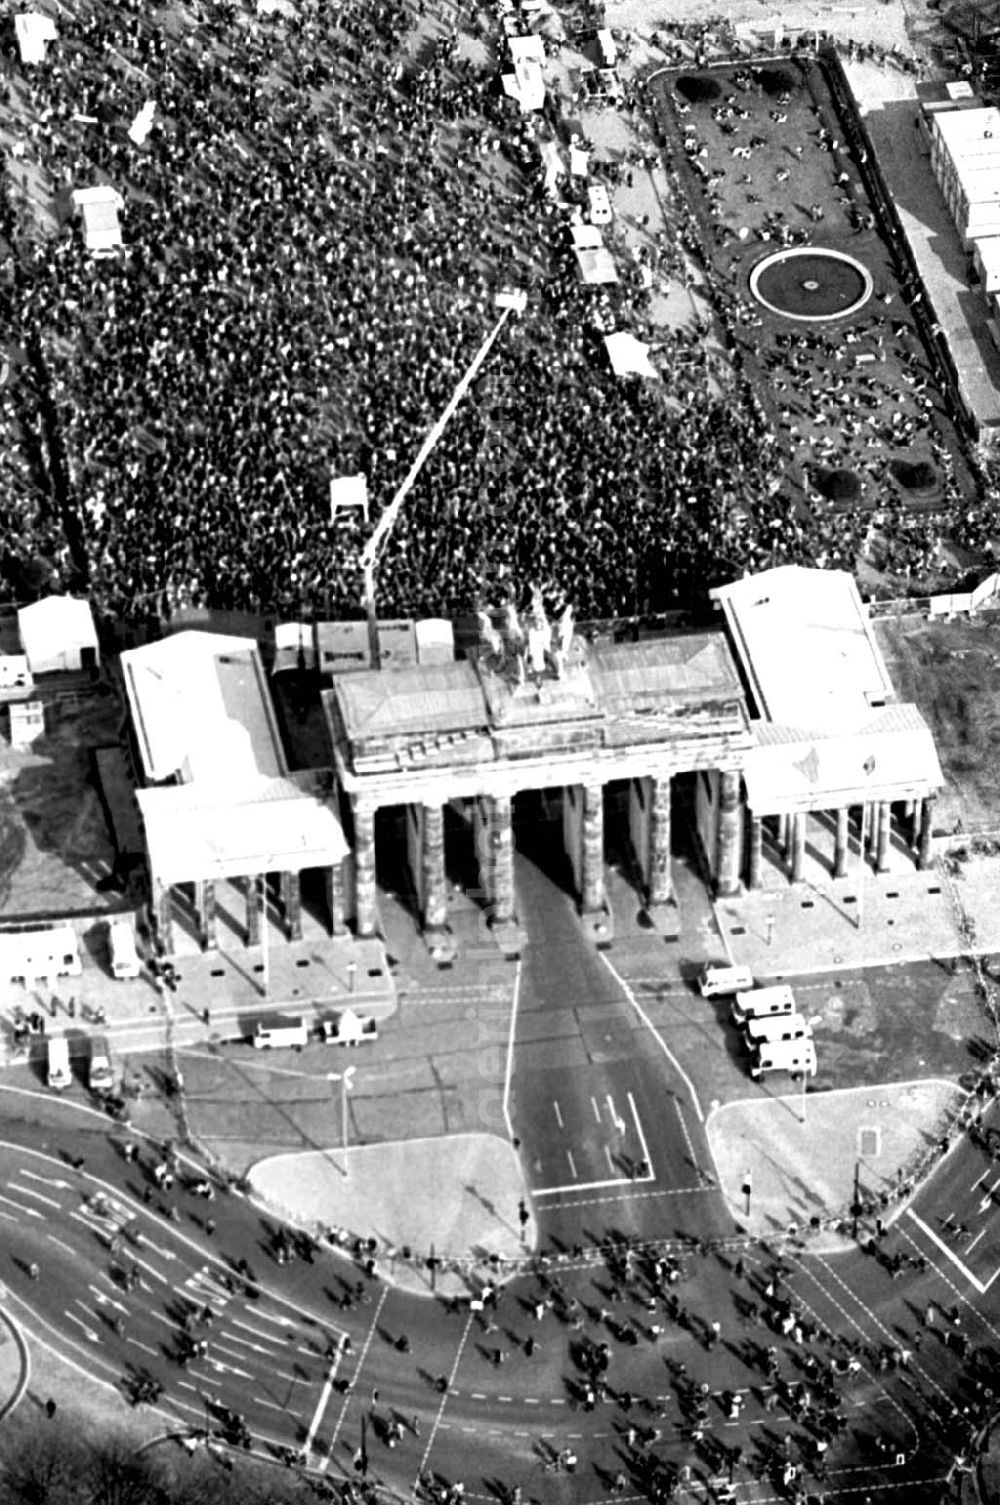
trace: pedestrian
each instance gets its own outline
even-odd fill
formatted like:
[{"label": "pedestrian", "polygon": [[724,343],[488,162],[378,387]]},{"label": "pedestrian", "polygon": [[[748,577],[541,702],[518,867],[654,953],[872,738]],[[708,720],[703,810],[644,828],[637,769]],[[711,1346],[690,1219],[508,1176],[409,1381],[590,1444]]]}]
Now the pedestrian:
[{"label": "pedestrian", "polygon": [[209,1218],[205,1221],[204,1226],[205,1232],[207,1236],[212,1237],[216,1230],[216,1223],[214,1219]]}]

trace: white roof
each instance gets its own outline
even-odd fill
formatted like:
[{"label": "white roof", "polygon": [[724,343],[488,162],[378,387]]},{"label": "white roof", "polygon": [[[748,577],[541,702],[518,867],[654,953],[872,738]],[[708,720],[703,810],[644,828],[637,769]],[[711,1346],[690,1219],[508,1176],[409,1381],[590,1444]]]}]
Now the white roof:
[{"label": "white roof", "polygon": [[605,336],[605,344],[613,370],[617,376],[636,375],[659,379],[659,373],[651,362],[646,344],[627,331],[621,331]]},{"label": "white roof", "polygon": [[155,117],[156,107],[155,100],[147,100],[136,114],[128,131],[129,138],[137,145],[143,145],[150,134]]},{"label": "white roof", "polygon": [[952,163],[958,180],[971,205],[1000,202],[1000,110],[994,107],[935,112],[932,123]]},{"label": "white roof", "polygon": [[257,648],[252,639],[195,631],[186,631],[147,646],[121,653],[121,665],[145,775],[154,784],[178,774],[184,782],[227,792],[264,777],[276,777],[286,772],[284,755]]},{"label": "white roof", "polygon": [[847,573],[787,565],[750,576],[709,592],[722,605],[733,644],[762,719],[790,726],[843,733],[857,728],[869,720],[873,707],[894,699],[893,686],[852,575]]},{"label": "white roof", "polygon": [[830,730],[817,733],[758,722],[750,723],[757,745],[749,752],[743,769],[749,808],[758,815],[843,807],[876,798],[892,800],[918,798],[941,787],[944,782],[931,731],[916,706],[903,703],[874,710],[864,724],[842,735]]},{"label": "white roof", "polygon": [[988,280],[995,276],[1000,275],[1000,236],[995,235],[975,238],[973,242],[975,256],[979,262],[983,274]]},{"label": "white roof", "polygon": [[137,798],[143,821],[151,870],[158,881],[167,885],[196,878],[221,878],[335,865],[341,862],[349,850],[334,806],[331,775],[311,769],[278,778],[246,780],[225,799],[197,784],[140,789]]},{"label": "white roof", "polygon": [[28,661],[45,659],[53,648],[97,648],[97,634],[89,601],[67,596],[51,596],[18,609],[18,632]]},{"label": "white roof", "polygon": [[37,64],[45,61],[47,41],[57,40],[58,34],[55,22],[47,16],[36,13],[23,13],[14,16],[15,32],[19,47],[22,63]]},{"label": "white roof", "polygon": [[617,283],[619,279],[613,254],[602,244],[591,249],[576,248],[574,252],[583,283],[593,285]]}]

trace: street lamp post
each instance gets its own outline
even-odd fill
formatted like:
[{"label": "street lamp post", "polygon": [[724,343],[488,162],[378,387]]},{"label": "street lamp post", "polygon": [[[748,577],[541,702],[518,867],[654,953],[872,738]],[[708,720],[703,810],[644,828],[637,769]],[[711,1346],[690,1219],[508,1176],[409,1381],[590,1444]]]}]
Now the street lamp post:
[{"label": "street lamp post", "polygon": [[341,1073],[327,1073],[327,1080],[332,1083],[341,1082],[341,1143],[344,1156],[344,1176],[346,1180],[349,1175],[347,1093],[353,1090],[353,1078],[357,1068],[351,1065]]}]

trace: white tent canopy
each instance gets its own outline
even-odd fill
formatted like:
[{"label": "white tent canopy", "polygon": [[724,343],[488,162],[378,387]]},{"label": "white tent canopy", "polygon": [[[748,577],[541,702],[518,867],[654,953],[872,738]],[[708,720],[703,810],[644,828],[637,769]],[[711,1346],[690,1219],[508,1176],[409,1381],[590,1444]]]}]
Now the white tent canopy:
[{"label": "white tent canopy", "polygon": [[605,343],[614,373],[619,376],[638,375],[659,380],[659,373],[653,365],[648,352],[648,346],[629,332],[621,331],[605,336]]},{"label": "white tent canopy", "polygon": [[122,197],[111,185],[98,185],[93,187],[75,190],[72,195],[73,204],[82,213],[86,248],[94,255],[111,255],[122,245],[119,212],[125,204]]},{"label": "white tent canopy", "polygon": [[23,13],[15,16],[14,20],[16,36],[20,52],[21,61],[26,64],[39,64],[45,62],[47,42],[58,40],[58,32],[54,21],[47,16],[36,13]]},{"label": "white tent canopy", "polygon": [[33,675],[55,672],[70,672],[97,666],[99,655],[97,633],[89,602],[66,596],[51,596],[18,610],[18,630],[28,665]]}]

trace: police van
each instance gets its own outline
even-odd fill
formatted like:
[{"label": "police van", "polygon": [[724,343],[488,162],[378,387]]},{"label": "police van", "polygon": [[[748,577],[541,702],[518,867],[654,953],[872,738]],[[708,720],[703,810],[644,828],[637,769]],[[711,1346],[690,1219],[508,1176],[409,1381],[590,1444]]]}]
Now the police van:
[{"label": "police van", "polygon": [[761,1044],[808,1039],[812,1038],[812,1028],[808,1021],[798,1013],[778,1014],[749,1019],[743,1029],[744,1040],[751,1049]]},{"label": "police van", "polygon": [[261,1017],[255,1024],[252,1038],[254,1047],[258,1049],[273,1048],[288,1048],[301,1049],[308,1043],[309,1033],[306,1020],[301,1017],[281,1015]]},{"label": "police van", "polygon": [[50,1089],[57,1091],[64,1090],[72,1085],[72,1074],[70,1060],[68,1038],[63,1034],[52,1034],[47,1037],[47,1083]]},{"label": "police van", "polygon": [[768,1073],[778,1071],[787,1072],[793,1077],[812,1077],[816,1075],[817,1066],[814,1042],[811,1038],[788,1041],[763,1042],[754,1048],[750,1065],[750,1073],[756,1080]]},{"label": "police van", "polygon": [[703,997],[731,996],[742,990],[753,989],[754,979],[751,970],[745,966],[717,965],[710,964],[704,967],[699,976],[699,989]]},{"label": "police van", "polygon": [[91,1091],[101,1095],[110,1094],[114,1086],[114,1078],[110,1050],[106,1036],[93,1036],[90,1042],[90,1051],[88,1067],[88,1084]]},{"label": "police van", "polygon": [[738,1028],[743,1028],[750,1020],[795,1013],[795,1001],[792,989],[787,984],[738,992],[731,1007],[731,1019]]}]

